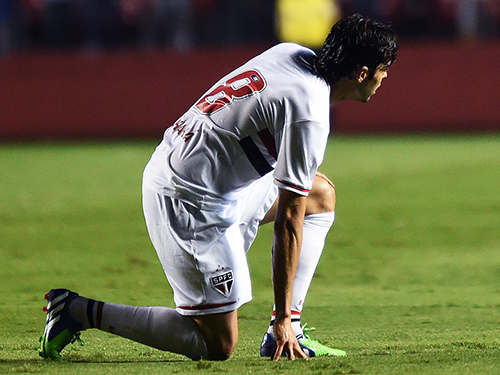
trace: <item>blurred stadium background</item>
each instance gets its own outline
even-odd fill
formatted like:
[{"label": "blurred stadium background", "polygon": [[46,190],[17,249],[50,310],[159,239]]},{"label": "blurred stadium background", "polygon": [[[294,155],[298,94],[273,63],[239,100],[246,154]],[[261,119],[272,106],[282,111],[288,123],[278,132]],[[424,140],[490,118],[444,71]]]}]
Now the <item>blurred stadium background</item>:
[{"label": "blurred stadium background", "polygon": [[497,103],[500,76],[495,69],[500,57],[500,0],[168,0],[0,0],[0,140],[160,138],[164,129],[173,122],[219,77],[258,53],[280,41],[294,41],[318,49],[331,26],[341,16],[358,12],[392,24],[400,37],[400,54],[384,85],[368,104],[342,103],[332,110],[332,130],[338,133],[451,132],[495,131],[500,129],[500,107]]}]

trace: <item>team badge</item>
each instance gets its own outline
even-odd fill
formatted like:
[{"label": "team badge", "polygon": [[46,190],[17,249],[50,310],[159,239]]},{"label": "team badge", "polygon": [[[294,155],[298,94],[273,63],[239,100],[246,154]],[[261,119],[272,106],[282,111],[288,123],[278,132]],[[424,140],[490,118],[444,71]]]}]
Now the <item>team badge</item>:
[{"label": "team badge", "polygon": [[227,298],[231,293],[234,280],[233,274],[232,270],[225,269],[220,271],[213,276],[210,277],[212,287],[213,287],[219,292]]}]

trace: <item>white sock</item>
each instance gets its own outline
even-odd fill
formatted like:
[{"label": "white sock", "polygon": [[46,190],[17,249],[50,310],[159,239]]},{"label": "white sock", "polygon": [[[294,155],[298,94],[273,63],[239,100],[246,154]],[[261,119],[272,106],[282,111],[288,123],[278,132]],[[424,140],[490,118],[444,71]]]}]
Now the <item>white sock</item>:
[{"label": "white sock", "polygon": [[[292,324],[292,329],[296,337],[297,336],[303,333],[302,324],[301,326],[300,317],[300,312],[294,311],[292,311],[292,321],[291,326]],[[274,325],[275,315],[275,311],[273,308],[273,313],[271,318],[271,322],[268,328],[267,332],[273,336],[274,336],[273,323]]]},{"label": "white sock", "polygon": [[325,243],[326,237],[330,229],[334,222],[335,216],[334,212],[309,215],[304,218],[303,241],[296,274],[294,281],[293,295],[292,300],[292,310],[301,312],[312,280],[321,256]]},{"label": "white sock", "polygon": [[[180,315],[176,310],[165,307],[140,307],[107,303],[96,301],[78,296],[70,306],[70,313],[77,321],[82,323],[84,328],[96,328],[161,350],[184,355],[194,360],[198,360],[202,358],[208,359],[208,351],[200,330],[194,320],[189,317]],[[85,305],[85,312],[82,310]]]},{"label": "white sock", "polygon": [[[292,327],[296,335],[303,333],[302,326],[300,323],[300,317],[304,304],[305,299],[323,250],[327,234],[334,222],[335,218],[335,212],[323,213],[308,215],[304,218],[303,237],[303,241],[296,274],[294,282],[292,301]],[[273,313],[268,331],[268,333],[273,334],[273,329],[272,325],[274,321],[275,311],[275,307],[273,307]]]}]

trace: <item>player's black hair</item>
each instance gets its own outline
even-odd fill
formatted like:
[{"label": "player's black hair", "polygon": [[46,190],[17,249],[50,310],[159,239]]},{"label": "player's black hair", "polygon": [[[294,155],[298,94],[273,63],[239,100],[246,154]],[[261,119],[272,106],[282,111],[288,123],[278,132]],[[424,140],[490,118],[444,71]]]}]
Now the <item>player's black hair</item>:
[{"label": "player's black hair", "polygon": [[395,34],[391,27],[358,14],[346,17],[337,22],[332,28],[319,55],[319,63],[325,75],[330,82],[335,82],[344,77],[352,78],[356,70],[363,66],[369,67],[369,74],[368,78],[372,78],[378,66],[382,64],[388,67],[395,61],[397,55],[398,47]]}]

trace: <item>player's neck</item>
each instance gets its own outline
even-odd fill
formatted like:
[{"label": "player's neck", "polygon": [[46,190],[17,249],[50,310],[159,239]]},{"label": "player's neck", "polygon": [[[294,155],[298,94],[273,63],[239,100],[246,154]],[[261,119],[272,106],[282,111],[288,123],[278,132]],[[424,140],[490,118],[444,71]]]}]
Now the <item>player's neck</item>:
[{"label": "player's neck", "polygon": [[355,80],[351,80],[347,78],[343,78],[340,80],[335,82],[330,85],[331,89],[330,95],[331,105],[334,105],[342,101],[350,99],[354,99],[354,95],[357,89],[357,83]]}]

